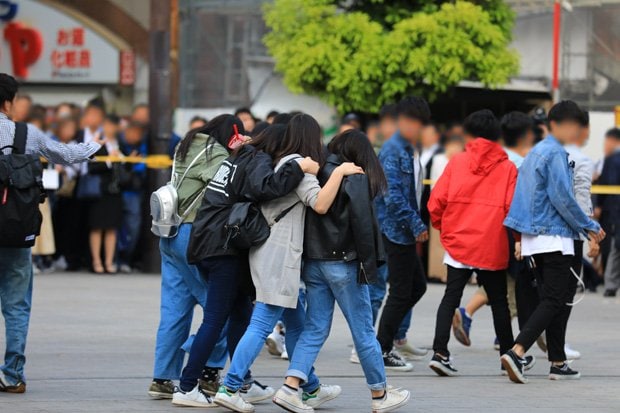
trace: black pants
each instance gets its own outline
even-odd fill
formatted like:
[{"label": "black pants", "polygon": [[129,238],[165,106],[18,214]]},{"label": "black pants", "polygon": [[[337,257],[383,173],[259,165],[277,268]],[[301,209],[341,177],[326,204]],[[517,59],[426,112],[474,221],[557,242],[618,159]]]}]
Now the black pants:
[{"label": "black pants", "polygon": [[[508,308],[506,275],[505,271],[490,271],[476,270],[478,283],[485,289],[488,297],[488,303],[491,307],[495,331],[500,344],[500,354],[507,352],[514,344],[509,307]],[[474,270],[466,269],[460,269],[448,266],[447,275],[447,283],[444,295],[437,312],[435,336],[433,347],[434,351],[449,357],[448,344],[450,337],[452,321],[455,311],[460,305],[464,289]]]},{"label": "black pants", "polygon": [[427,286],[425,273],[416,251],[416,245],[403,245],[392,243],[384,236],[384,241],[388,259],[388,270],[389,292],[387,300],[381,316],[377,338],[381,346],[383,352],[390,352],[393,346],[393,342],[403,319],[408,312],[421,298],[425,294]]},{"label": "black pants", "polygon": [[536,279],[539,287],[540,303],[521,330],[516,342],[524,347],[526,351],[530,348],[539,336],[546,330],[548,353],[548,360],[557,362],[566,361],[566,356],[564,351],[566,328],[572,307],[566,304],[572,303],[576,291],[577,281],[571,271],[571,267],[574,263],[575,257],[568,255],[563,255],[560,251],[534,255],[535,269]]},{"label": "black pants", "polygon": [[536,278],[534,273],[523,260],[523,264],[515,274],[515,296],[519,328],[523,329],[529,319],[539,304],[539,293]]}]

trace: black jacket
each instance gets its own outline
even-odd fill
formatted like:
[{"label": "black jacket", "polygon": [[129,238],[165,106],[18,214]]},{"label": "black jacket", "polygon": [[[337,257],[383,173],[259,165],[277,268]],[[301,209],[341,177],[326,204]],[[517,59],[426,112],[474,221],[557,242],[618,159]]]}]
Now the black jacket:
[{"label": "black jacket", "polygon": [[[359,174],[349,176],[344,179],[337,196],[327,214],[321,216],[308,208],[306,218],[304,244],[304,257],[308,259],[353,261],[358,260],[360,264],[358,281],[365,284],[374,283],[377,279],[377,267],[385,261],[383,245],[375,214],[367,176]],[[330,155],[325,165],[319,172],[318,179],[322,187],[326,183],[336,167],[343,163],[337,155]]]},{"label": "black jacket", "polygon": [[[596,205],[602,209],[601,224],[610,237],[614,235],[617,249],[620,244],[620,195],[596,195]],[[605,158],[603,169],[597,184],[604,185],[620,185],[620,150]]]},{"label": "black jacket", "polygon": [[187,253],[189,262],[195,264],[206,258],[227,255],[238,255],[240,251],[233,248],[223,249],[226,239],[225,224],[229,217],[232,205],[237,202],[262,202],[272,200],[284,196],[297,187],[305,175],[296,161],[289,162],[281,167],[278,172],[274,172],[272,160],[268,154],[257,151],[250,145],[243,146],[238,154],[231,156],[224,161],[208,185],[201,204],[193,224]]}]

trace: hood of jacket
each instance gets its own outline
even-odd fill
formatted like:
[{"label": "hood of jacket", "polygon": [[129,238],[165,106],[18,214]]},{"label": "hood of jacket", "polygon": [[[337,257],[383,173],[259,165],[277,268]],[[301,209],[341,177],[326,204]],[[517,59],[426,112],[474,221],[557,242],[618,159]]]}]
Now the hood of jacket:
[{"label": "hood of jacket", "polygon": [[504,150],[498,143],[482,138],[477,138],[466,145],[466,150],[470,157],[470,162],[469,167],[472,173],[484,176],[489,175],[492,170],[501,162],[508,159],[508,157]]}]

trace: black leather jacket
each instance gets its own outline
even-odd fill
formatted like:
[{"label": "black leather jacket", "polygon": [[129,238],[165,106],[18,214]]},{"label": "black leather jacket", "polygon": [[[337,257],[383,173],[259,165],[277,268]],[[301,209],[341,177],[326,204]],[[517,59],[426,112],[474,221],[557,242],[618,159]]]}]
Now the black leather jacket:
[{"label": "black leather jacket", "polygon": [[[305,259],[359,261],[358,282],[365,284],[375,283],[377,276],[377,267],[384,262],[384,250],[380,233],[374,211],[374,207],[370,194],[369,184],[366,175],[359,174],[346,177],[341,184],[337,197],[326,215],[319,215],[309,208],[306,217],[304,244],[304,255]],[[328,157],[326,164],[319,172],[318,179],[322,187],[326,183],[336,167],[342,163],[338,156],[333,154]]]}]

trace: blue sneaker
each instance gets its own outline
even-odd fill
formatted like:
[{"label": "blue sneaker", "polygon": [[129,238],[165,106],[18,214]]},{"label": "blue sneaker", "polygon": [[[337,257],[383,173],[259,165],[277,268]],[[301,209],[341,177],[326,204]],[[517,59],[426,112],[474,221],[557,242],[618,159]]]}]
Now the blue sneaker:
[{"label": "blue sneaker", "polygon": [[455,310],[455,313],[453,319],[453,332],[455,337],[459,342],[465,346],[471,346],[471,341],[469,336],[472,322],[472,318],[468,316],[464,308],[461,307]]}]

